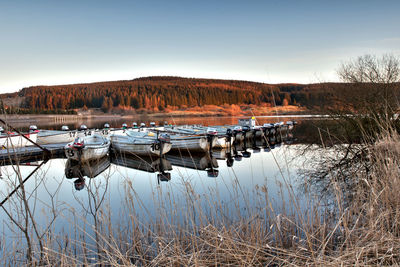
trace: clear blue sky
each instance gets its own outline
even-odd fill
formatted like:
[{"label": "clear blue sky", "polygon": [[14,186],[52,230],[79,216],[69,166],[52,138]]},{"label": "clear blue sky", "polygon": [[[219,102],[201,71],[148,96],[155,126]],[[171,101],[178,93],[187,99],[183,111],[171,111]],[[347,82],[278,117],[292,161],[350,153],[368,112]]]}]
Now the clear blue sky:
[{"label": "clear blue sky", "polygon": [[286,0],[256,1],[192,1],[188,0],[176,1],[100,1],[71,1],[10,1],[0,0],[0,92],[12,92],[27,86],[128,79],[145,76],[156,75],[252,80],[270,83],[289,82],[305,83],[337,80],[335,71],[341,62],[367,53],[378,55],[385,53],[400,55],[400,1],[372,1],[366,0],[328,1]]}]

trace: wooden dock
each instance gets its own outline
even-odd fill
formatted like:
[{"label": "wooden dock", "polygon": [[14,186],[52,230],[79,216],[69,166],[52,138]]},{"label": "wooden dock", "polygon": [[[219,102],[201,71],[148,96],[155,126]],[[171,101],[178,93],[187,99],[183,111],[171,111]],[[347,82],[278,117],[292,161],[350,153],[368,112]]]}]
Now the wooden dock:
[{"label": "wooden dock", "polygon": [[48,155],[45,154],[47,153],[38,147],[34,146],[30,146],[14,148],[8,148],[0,150],[0,165],[14,164],[17,162],[21,163],[38,160],[42,160],[52,158],[61,158],[65,157],[64,154],[64,147],[67,143],[62,143],[58,144],[54,144],[43,145],[41,146],[45,148],[51,153]]}]

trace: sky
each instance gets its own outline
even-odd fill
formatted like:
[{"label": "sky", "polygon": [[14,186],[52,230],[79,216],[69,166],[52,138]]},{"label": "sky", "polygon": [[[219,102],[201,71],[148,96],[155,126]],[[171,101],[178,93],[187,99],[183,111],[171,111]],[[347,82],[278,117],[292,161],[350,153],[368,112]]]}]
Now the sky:
[{"label": "sky", "polygon": [[290,0],[239,1],[233,0],[193,1],[189,0],[131,1],[74,0],[64,1],[45,0],[13,1],[0,0],[0,93],[13,92],[28,86],[65,84],[100,81],[124,80],[157,75],[245,80],[269,83],[306,83],[338,81],[336,71],[342,62],[367,54],[380,55],[389,53],[400,57],[400,1],[374,1],[368,0],[324,1]]}]

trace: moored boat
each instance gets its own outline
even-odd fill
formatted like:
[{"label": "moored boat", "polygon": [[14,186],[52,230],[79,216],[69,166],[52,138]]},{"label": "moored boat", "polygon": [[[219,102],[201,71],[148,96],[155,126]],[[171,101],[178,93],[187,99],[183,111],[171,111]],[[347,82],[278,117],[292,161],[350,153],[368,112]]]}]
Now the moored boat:
[{"label": "moored boat", "polygon": [[75,138],[74,142],[68,143],[65,147],[65,155],[69,158],[74,160],[85,161],[100,158],[106,155],[109,151],[110,143],[109,139],[99,134],[94,134]]},{"label": "moored boat", "polygon": [[34,144],[28,140],[26,139],[29,139],[34,142],[36,142],[37,138],[37,131],[35,131],[28,133],[22,133],[22,135],[16,132],[5,132],[3,128],[1,126],[0,129],[0,147],[4,149],[5,148],[22,147],[27,146],[31,146]]},{"label": "moored boat", "polygon": [[201,152],[208,151],[216,146],[219,141],[221,146],[225,145],[224,139],[219,140],[218,132],[215,128],[198,129],[179,127],[169,128],[171,127],[165,127],[164,131],[170,134],[172,146],[172,150],[181,151],[197,152]]},{"label": "moored boat", "polygon": [[170,140],[169,134],[161,134],[157,135],[151,132],[146,132],[126,131],[126,135],[114,134],[110,136],[112,147],[115,151],[134,154],[134,155],[157,156],[161,156],[170,151],[172,146]]},{"label": "moored boat", "polygon": [[40,130],[37,134],[37,144],[41,145],[46,144],[66,143],[71,142],[75,139],[76,135],[76,132],[71,131],[67,131],[47,130]]}]

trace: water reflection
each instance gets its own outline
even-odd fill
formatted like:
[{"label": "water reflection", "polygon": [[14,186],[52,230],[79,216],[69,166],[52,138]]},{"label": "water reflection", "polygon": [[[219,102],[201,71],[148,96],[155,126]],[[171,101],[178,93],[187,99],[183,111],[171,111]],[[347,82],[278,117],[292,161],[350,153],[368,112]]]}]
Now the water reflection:
[{"label": "water reflection", "polygon": [[172,165],[202,171],[206,171],[209,177],[217,177],[219,173],[217,169],[218,167],[218,163],[216,159],[212,155],[212,153],[206,153],[202,154],[167,154],[166,157],[171,163]]},{"label": "water reflection", "polygon": [[166,182],[171,180],[171,174],[167,172],[172,170],[171,162],[164,158],[155,158],[139,156],[129,154],[113,153],[111,156],[111,162],[116,165],[139,170],[151,173],[159,172],[157,173],[158,182]]},{"label": "water reflection", "polygon": [[[261,136],[246,138],[239,142],[234,142],[230,147],[219,150],[214,150],[201,154],[174,154],[170,153],[161,158],[139,157],[140,156],[119,154],[112,153],[102,158],[85,162],[81,162],[69,159],[65,163],[64,175],[68,179],[74,179],[74,186],[76,190],[82,190],[85,186],[85,178],[94,178],[98,176],[112,165],[133,169],[150,173],[157,173],[157,183],[171,181],[171,171],[173,171],[173,166],[196,170],[197,171],[204,171],[208,177],[218,177],[220,174],[220,165],[224,160],[227,168],[233,168],[235,161],[240,162],[244,158],[248,158],[263,151],[268,152],[278,147],[282,144],[292,145],[295,139],[291,131],[284,131],[274,135]],[[18,164],[20,166],[24,165],[31,166],[41,166],[46,163],[37,155],[33,155],[22,158],[17,161],[8,159],[0,162],[2,166]],[[53,159],[57,156],[53,154]],[[57,157],[64,156],[62,154]]]},{"label": "water reflection", "polygon": [[110,165],[110,160],[108,156],[106,156],[101,158],[88,161],[80,162],[82,161],[76,161],[72,159],[68,159],[65,165],[65,175],[67,179],[78,178],[74,182],[74,186],[77,191],[82,190],[85,185],[85,177],[92,178],[96,177],[107,169]]},{"label": "water reflection", "polygon": [[81,178],[86,176],[89,178],[94,178],[100,174],[107,169],[110,165],[110,159],[106,156],[102,158],[89,161],[82,162],[73,160],[72,159],[68,159],[65,166],[65,174],[66,178],[70,179],[73,178]]},{"label": "water reflection", "polygon": [[[100,240],[97,234],[102,225],[102,220],[110,207],[110,224],[117,225],[121,222],[126,223],[131,218],[139,219],[141,223],[161,217],[162,220],[170,218],[175,224],[178,218],[184,217],[190,201],[205,208],[207,214],[213,212],[208,206],[218,197],[223,204],[224,214],[229,219],[237,215],[230,212],[237,209],[238,213],[246,213],[250,207],[257,205],[257,188],[267,188],[271,201],[267,204],[279,208],[282,199],[288,199],[287,194],[278,185],[282,184],[276,164],[286,162],[283,158],[287,152],[284,148],[276,149],[278,144],[293,144],[293,135],[283,133],[281,138],[273,136],[252,138],[244,138],[243,142],[238,142],[226,149],[214,150],[209,153],[197,154],[168,154],[163,158],[151,158],[113,154],[98,160],[81,163],[63,158],[63,154],[40,167],[39,174],[32,177],[25,185],[26,190],[36,198],[31,197],[30,204],[51,215],[51,204],[57,206],[61,215],[54,219],[54,233],[68,233],[71,219],[81,228],[91,232],[95,244]],[[14,188],[19,181],[11,177],[15,183],[6,184],[7,170],[3,174],[5,180],[0,180],[0,190],[5,195]],[[40,214],[34,219],[47,230],[46,218]],[[21,166],[23,177],[27,176],[34,167]],[[11,203],[18,203],[17,193],[8,205],[12,211]],[[165,206],[168,212],[161,213],[158,205]],[[11,175],[15,175],[9,166],[4,166]],[[37,163],[36,159],[32,158],[30,166]],[[127,205],[127,200],[132,201],[132,205]],[[197,212],[195,223],[200,216]],[[174,210],[173,204],[177,207],[178,211]],[[261,209],[267,206],[262,203]],[[6,218],[3,211],[0,215]]]}]

